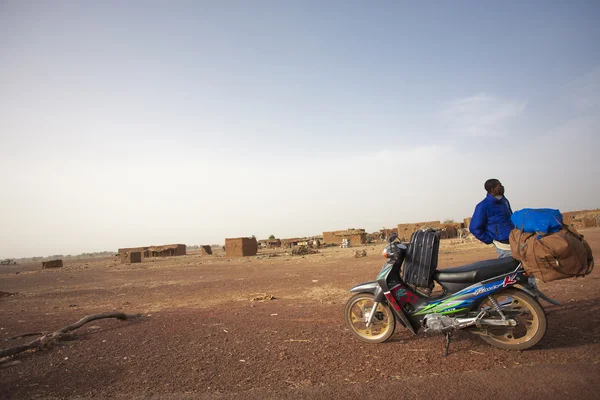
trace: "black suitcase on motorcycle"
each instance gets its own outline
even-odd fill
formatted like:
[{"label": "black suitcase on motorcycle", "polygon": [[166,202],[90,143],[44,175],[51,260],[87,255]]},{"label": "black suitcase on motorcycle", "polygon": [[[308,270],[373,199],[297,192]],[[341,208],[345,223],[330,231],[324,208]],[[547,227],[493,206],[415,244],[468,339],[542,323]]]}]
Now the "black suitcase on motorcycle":
[{"label": "black suitcase on motorcycle", "polygon": [[417,231],[412,234],[405,258],[405,262],[403,270],[403,280],[409,284],[424,288],[433,288],[433,276],[437,268],[439,247],[440,241],[439,233],[431,230],[426,231]]}]

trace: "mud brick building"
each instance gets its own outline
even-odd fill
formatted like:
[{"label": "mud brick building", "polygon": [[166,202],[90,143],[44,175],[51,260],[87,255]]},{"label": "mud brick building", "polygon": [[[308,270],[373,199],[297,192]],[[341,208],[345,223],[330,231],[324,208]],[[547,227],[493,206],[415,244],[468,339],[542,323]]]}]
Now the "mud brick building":
[{"label": "mud brick building", "polygon": [[135,263],[141,263],[142,261],[142,252],[138,251],[130,251],[132,252],[119,253],[119,258],[121,263],[128,263],[126,264]]},{"label": "mud brick building", "polygon": [[281,248],[291,248],[298,245],[298,243],[302,241],[302,239],[298,238],[289,238],[287,239],[281,239]]},{"label": "mud brick building", "polygon": [[43,269],[50,268],[59,268],[63,267],[63,261],[60,259],[56,259],[58,260],[54,260],[42,262],[42,267]]},{"label": "mud brick building", "polygon": [[350,246],[353,246],[367,243],[367,232],[363,229],[349,229],[347,230],[333,231],[327,232],[323,232],[323,241],[328,244],[334,244],[338,245],[342,244],[343,239],[348,239],[350,242]]},{"label": "mud brick building", "polygon": [[405,224],[399,224],[397,230],[398,228],[398,236],[399,240],[405,242],[409,241],[412,234],[416,231],[423,229],[429,228],[436,229],[440,229],[444,228],[440,221],[429,221],[425,222],[421,222]]},{"label": "mud brick building", "polygon": [[118,256],[120,263],[126,264],[133,263],[137,263],[142,262],[143,256],[142,251],[137,251],[133,250],[135,251],[126,251],[120,252],[119,251]]},{"label": "mud brick building", "polygon": [[186,255],[186,244],[168,244],[170,245],[154,246],[150,246],[131,248],[118,248],[118,256],[121,260],[122,263],[127,263],[131,261],[124,261],[128,259],[130,253],[138,252],[141,253],[141,259],[152,257],[160,257],[179,256]]},{"label": "mud brick building", "polygon": [[396,228],[391,229],[387,229],[383,228],[385,229],[380,229],[379,232],[380,237],[385,240],[386,239],[394,233],[398,234],[398,229]]},{"label": "mud brick building", "polygon": [[162,257],[177,256],[181,256],[186,255],[186,244],[170,244],[169,245],[155,246],[151,246],[148,248],[149,256],[152,257]]},{"label": "mud brick building", "polygon": [[271,249],[273,249],[282,247],[282,241],[279,239],[265,239],[259,241],[259,247]]},{"label": "mud brick building", "polygon": [[458,224],[444,224],[440,232],[440,239],[447,239],[456,238],[458,235],[458,230],[462,225],[462,223]]},{"label": "mud brick building", "polygon": [[211,246],[207,245],[203,245],[200,248],[201,254],[202,256],[209,255],[213,255]]},{"label": "mud brick building", "polygon": [[124,258],[126,254],[128,254],[132,252],[140,252],[143,258],[151,257],[150,256],[149,250],[150,246],[145,246],[147,247],[126,248],[119,248],[118,251],[118,255],[120,259],[123,255]]},{"label": "mud brick building", "polygon": [[226,238],[225,241],[226,257],[238,257],[253,256],[257,254],[258,247],[258,243],[255,238],[249,237],[242,237],[238,238]]},{"label": "mud brick building", "polygon": [[600,210],[581,210],[583,211],[578,211],[562,213],[563,219],[564,224],[572,226],[577,229],[588,228],[600,226]]},{"label": "mud brick building", "polygon": [[465,217],[463,221],[464,225],[464,228],[469,229],[470,223],[472,218],[470,217],[466,218]]},{"label": "mud brick building", "polygon": [[443,224],[443,228],[446,233],[447,238],[454,238],[458,237],[458,230],[464,228],[464,223],[460,222],[454,222],[456,223]]}]

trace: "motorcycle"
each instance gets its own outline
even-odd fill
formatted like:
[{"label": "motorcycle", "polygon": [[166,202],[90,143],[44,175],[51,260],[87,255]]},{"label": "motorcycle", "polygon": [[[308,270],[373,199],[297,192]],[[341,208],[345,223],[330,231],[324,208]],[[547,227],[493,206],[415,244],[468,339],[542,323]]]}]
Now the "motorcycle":
[{"label": "motorcycle", "polygon": [[527,277],[524,270],[518,261],[510,257],[477,262],[467,265],[435,271],[432,278],[442,289],[441,294],[424,293],[416,287],[405,282],[401,274],[408,247],[397,241],[397,235],[393,234],[389,239],[389,244],[383,252],[386,261],[375,280],[357,285],[349,290],[355,294],[347,302],[345,308],[345,319],[354,335],[364,342],[381,343],[391,339],[397,322],[415,335],[421,330],[442,333],[446,338],[443,356],[447,356],[452,335],[457,330],[466,330],[481,337],[486,342],[496,347],[511,350],[525,350],[535,345],[544,337],[547,327],[546,314],[538,299],[543,299],[553,304],[561,305],[558,301],[549,298],[538,289],[534,277]]}]

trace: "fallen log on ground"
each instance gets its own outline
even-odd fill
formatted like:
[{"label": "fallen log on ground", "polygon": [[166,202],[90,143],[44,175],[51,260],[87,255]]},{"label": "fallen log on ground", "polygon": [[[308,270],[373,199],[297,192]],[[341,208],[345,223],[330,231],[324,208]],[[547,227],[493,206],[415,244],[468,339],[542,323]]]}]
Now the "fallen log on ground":
[{"label": "fallen log on ground", "polygon": [[[48,348],[58,341],[68,336],[68,333],[75,330],[92,321],[100,319],[112,318],[116,318],[120,320],[129,320],[141,318],[141,314],[128,314],[121,312],[106,312],[86,316],[75,323],[62,328],[51,333],[45,334],[33,341],[29,343],[0,350],[0,359],[18,354],[28,350],[37,349]],[[17,336],[13,338],[19,338],[34,335],[32,334],[27,334],[23,335]]]}]

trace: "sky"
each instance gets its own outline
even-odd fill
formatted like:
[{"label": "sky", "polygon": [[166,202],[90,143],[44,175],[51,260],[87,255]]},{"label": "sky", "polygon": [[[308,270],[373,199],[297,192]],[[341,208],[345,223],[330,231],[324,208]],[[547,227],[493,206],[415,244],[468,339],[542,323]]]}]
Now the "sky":
[{"label": "sky", "polygon": [[550,207],[565,211],[600,207],[600,165],[596,157],[600,148],[600,1],[421,1],[162,1],[0,1],[0,258],[79,253],[166,243],[204,244],[223,243],[225,237],[296,237],[349,228],[363,228],[370,232],[402,223],[467,218],[485,195],[483,184],[487,178],[500,178],[514,210],[529,207]]}]

